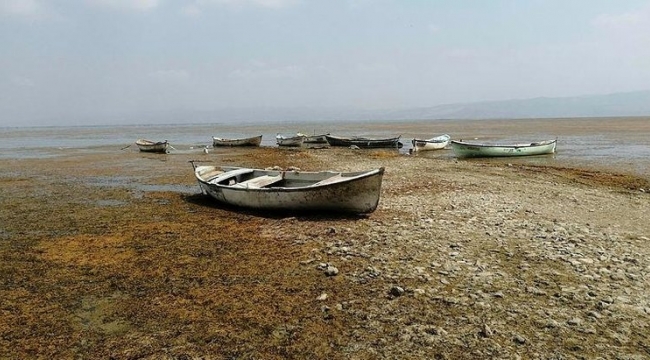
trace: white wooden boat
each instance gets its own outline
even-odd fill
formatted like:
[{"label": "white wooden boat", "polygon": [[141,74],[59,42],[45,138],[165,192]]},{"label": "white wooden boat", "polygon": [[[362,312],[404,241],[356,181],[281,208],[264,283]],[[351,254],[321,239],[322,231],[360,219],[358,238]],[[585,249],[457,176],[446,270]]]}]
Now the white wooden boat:
[{"label": "white wooden boat", "polygon": [[213,147],[228,146],[232,147],[233,146],[260,146],[262,139],[262,135],[251,137],[245,138],[241,138],[231,139],[225,138],[213,137]]},{"label": "white wooden boat", "polygon": [[135,143],[138,147],[140,151],[145,152],[162,153],[166,153],[169,145],[167,140],[158,142],[156,142],[144,139],[138,139]]},{"label": "white wooden boat", "polygon": [[276,136],[276,141],[278,145],[278,146],[287,147],[298,147],[302,146],[303,143],[305,138],[302,136],[297,136],[287,137],[279,134],[277,135]]},{"label": "white wooden boat", "polygon": [[428,139],[420,139],[414,138],[412,141],[413,151],[427,151],[443,149],[449,145],[451,138],[448,134],[444,134],[439,136]]},{"label": "white wooden boat", "polygon": [[220,203],[258,210],[299,211],[317,211],[355,213],[369,213],[374,211],[378,205],[384,167],[369,171],[344,173],[327,171],[317,172],[266,170],[234,167],[196,166],[195,175],[204,194],[210,195]]},{"label": "white wooden boat", "polygon": [[476,144],[461,141],[451,140],[451,147],[457,157],[499,157],[524,156],[550,154],[555,153],[557,140],[549,140],[524,144],[502,145]]}]

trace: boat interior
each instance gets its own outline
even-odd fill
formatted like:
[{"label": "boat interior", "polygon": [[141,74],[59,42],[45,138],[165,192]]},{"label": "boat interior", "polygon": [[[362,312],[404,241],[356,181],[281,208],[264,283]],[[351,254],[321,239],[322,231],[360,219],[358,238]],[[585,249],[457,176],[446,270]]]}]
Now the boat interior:
[{"label": "boat interior", "polygon": [[211,169],[199,174],[207,183],[238,188],[263,188],[273,186],[286,188],[325,185],[335,183],[356,176],[360,174],[355,173],[344,175],[340,173],[330,172],[308,173],[276,171],[263,171],[252,169],[237,169],[225,172],[215,169]]}]

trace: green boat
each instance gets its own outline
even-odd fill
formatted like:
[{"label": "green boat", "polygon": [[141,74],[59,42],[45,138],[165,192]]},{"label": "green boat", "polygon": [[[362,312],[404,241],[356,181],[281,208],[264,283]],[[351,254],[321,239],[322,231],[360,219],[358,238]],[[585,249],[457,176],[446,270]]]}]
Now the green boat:
[{"label": "green boat", "polygon": [[460,158],[481,157],[502,157],[525,156],[551,154],[555,153],[557,140],[549,140],[524,144],[502,145],[476,144],[453,140],[449,143],[455,155]]}]

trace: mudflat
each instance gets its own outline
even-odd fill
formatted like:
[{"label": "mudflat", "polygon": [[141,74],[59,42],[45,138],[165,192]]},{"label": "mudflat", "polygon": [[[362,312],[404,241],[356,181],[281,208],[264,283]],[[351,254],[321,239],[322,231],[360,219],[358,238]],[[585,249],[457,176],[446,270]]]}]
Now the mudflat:
[{"label": "mudflat", "polygon": [[[147,154],[104,147],[40,159],[0,160],[0,265],[0,358],[228,359],[527,358],[650,358],[650,182],[647,178],[601,170],[538,165],[521,160],[514,162],[457,161],[448,157],[410,156],[391,150],[324,149],[320,150],[264,148],[214,153]],[[260,213],[221,206],[199,192],[189,159],[227,165],[349,171],[386,167],[379,208],[368,216]]]}]

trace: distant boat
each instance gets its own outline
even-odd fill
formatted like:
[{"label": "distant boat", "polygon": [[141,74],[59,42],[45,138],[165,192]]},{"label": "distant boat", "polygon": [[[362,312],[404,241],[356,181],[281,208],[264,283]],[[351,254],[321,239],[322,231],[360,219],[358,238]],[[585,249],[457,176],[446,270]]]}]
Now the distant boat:
[{"label": "distant boat", "polygon": [[451,138],[448,134],[444,134],[439,136],[428,139],[419,139],[415,138],[412,140],[413,150],[416,151],[427,151],[443,149],[449,144]]},{"label": "distant boat", "polygon": [[297,136],[301,136],[305,138],[304,139],[303,143],[306,144],[328,144],[327,137],[329,134],[311,135],[307,135],[299,132],[298,131]]},{"label": "distant boat", "polygon": [[287,147],[298,147],[302,146],[303,143],[305,138],[302,136],[298,136],[286,137],[279,134],[277,135],[276,136],[276,141],[278,145],[278,146]]},{"label": "distant boat", "polygon": [[141,152],[165,153],[167,152],[169,144],[167,140],[158,142],[156,142],[144,139],[138,139],[135,143],[138,147]]},{"label": "distant boat", "polygon": [[549,140],[523,144],[501,145],[477,144],[460,141],[452,140],[451,147],[457,157],[500,157],[523,156],[550,154],[555,153],[557,140]]},{"label": "distant boat", "polygon": [[246,138],[241,138],[231,139],[225,138],[213,137],[213,147],[230,146],[230,147],[235,146],[260,146],[262,138],[262,135]]},{"label": "distant boat", "polygon": [[378,205],[384,168],[367,171],[346,173],[326,171],[318,172],[266,170],[234,167],[196,166],[195,175],[204,194],[209,195],[219,202],[225,204],[259,210],[302,211],[319,211],[353,213],[369,213],[374,211]]},{"label": "distant boat", "polygon": [[360,148],[400,148],[404,145],[399,141],[401,135],[393,138],[377,139],[361,137],[343,137],[328,135],[326,135],[326,139],[331,146],[338,146],[345,147],[356,146]]},{"label": "distant boat", "polygon": [[325,149],[331,147],[325,136],[330,134],[312,135],[308,135],[298,132],[297,136],[304,136],[303,145],[304,147],[312,149]]}]

